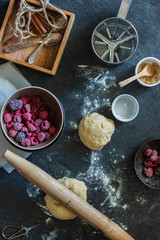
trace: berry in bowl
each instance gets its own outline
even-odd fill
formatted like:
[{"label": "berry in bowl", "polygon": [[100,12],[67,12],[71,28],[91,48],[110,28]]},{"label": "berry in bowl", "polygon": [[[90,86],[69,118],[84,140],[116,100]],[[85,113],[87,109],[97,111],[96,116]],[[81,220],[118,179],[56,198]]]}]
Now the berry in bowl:
[{"label": "berry in bowl", "polygon": [[52,93],[45,89],[38,87],[28,87],[19,90],[13,94],[7,99],[2,108],[1,113],[1,124],[2,130],[6,138],[15,146],[21,149],[30,151],[43,149],[56,142],[59,138],[63,130],[64,126],[64,113],[62,105],[60,102]]},{"label": "berry in bowl", "polygon": [[160,190],[160,139],[153,139],[143,144],[137,152],[135,157],[134,164],[136,173],[140,180],[146,185],[151,188]]}]

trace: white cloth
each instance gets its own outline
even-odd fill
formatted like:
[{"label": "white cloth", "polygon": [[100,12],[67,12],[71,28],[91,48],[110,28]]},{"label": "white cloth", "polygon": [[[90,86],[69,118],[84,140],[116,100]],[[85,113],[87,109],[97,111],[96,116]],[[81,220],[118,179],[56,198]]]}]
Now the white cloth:
[{"label": "white cloth", "polygon": [[[19,71],[15,66],[13,63],[7,62],[7,63],[0,65],[0,109],[2,108],[3,104],[8,97],[13,93],[19,89],[25,87],[30,86],[30,84],[25,78]],[[8,149],[25,158],[29,156],[32,153],[28,153],[18,149],[11,144],[9,142],[5,137],[3,134],[1,128],[0,131],[0,167],[2,167],[9,173],[11,173],[14,168],[5,161],[6,160],[2,158],[3,153]]]}]

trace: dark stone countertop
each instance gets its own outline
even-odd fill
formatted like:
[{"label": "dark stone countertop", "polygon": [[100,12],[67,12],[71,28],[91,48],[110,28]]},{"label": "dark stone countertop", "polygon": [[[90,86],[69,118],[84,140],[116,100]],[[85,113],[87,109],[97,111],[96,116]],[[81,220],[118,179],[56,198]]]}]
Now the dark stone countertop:
[{"label": "dark stone countertop", "polygon": [[[28,159],[35,164],[56,178],[60,178],[64,176],[76,178],[84,181],[88,187],[88,202],[122,227],[137,240],[160,240],[160,230],[158,226],[160,221],[160,191],[153,190],[142,184],[135,174],[134,165],[134,156],[139,147],[145,142],[153,138],[160,138],[159,125],[160,114],[159,107],[159,101],[160,95],[159,86],[152,88],[145,88],[139,85],[136,81],[122,89],[118,87],[117,83],[122,80],[133,75],[136,64],[144,57],[151,56],[159,58],[160,40],[159,22],[160,10],[160,4],[155,0],[137,1],[132,2],[127,18],[137,29],[139,36],[139,43],[136,53],[126,62],[115,67],[110,67],[104,64],[95,56],[91,47],[91,34],[96,25],[105,18],[117,15],[121,1],[98,0],[58,1],[50,1],[62,9],[75,13],[76,19],[68,42],[57,73],[55,77],[18,65],[16,65],[32,85],[36,85],[48,89],[60,99],[64,107],[66,117],[64,133],[58,143],[43,151],[33,153]],[[44,194],[31,184],[14,170],[9,176],[3,169],[0,169],[0,228],[10,224],[22,224],[27,227],[42,221],[40,226],[29,233],[29,239],[37,240],[41,239],[72,240],[94,240],[106,239],[103,235],[97,232],[78,218],[71,221],[61,221],[47,216],[43,208],[44,204]],[[84,116],[93,111],[103,114],[115,121],[116,129],[111,141],[100,151],[90,151],[80,142],[77,132],[77,125]],[[133,95],[139,102],[140,110],[136,119],[128,123],[121,123],[114,119],[110,107],[114,98],[121,93],[127,93]],[[1,0],[0,5],[0,24],[3,20],[9,0]],[[103,87],[105,73],[107,88]],[[6,62],[1,59],[0,64]]]}]

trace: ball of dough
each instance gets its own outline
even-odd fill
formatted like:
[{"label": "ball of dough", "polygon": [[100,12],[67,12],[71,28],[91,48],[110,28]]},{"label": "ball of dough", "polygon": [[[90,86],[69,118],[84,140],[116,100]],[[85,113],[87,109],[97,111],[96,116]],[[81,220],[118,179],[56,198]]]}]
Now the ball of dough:
[{"label": "ball of dough", "polygon": [[[67,220],[76,218],[77,216],[69,210],[64,206],[58,202],[48,195],[46,195],[45,198],[46,205],[48,208],[51,214],[55,217],[62,220]],[[58,181],[80,197],[85,201],[87,200],[87,188],[84,182],[77,180],[73,178],[68,178],[64,177],[60,179],[58,179]]]},{"label": "ball of dough", "polygon": [[80,139],[84,145],[93,150],[99,150],[103,148],[111,139],[111,137],[115,130],[115,126],[113,121],[112,120],[105,117],[104,116],[97,113],[93,113],[89,115],[88,115],[82,119],[79,125],[78,130]]}]

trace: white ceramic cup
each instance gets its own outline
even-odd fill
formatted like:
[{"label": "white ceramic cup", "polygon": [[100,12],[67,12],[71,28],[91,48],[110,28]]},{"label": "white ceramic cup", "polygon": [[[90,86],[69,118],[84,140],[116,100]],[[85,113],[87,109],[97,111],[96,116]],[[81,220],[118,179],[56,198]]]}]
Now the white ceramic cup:
[{"label": "white ceramic cup", "polygon": [[139,111],[139,106],[138,102],[132,95],[126,94],[122,94],[115,98],[112,104],[112,112],[115,118],[120,121],[123,122],[128,122],[133,120],[137,115]]},{"label": "white ceramic cup", "polygon": [[[154,62],[158,63],[160,66],[160,60],[156,58],[152,57],[148,57],[144,58],[140,61],[138,63],[135,69],[135,74],[137,74],[138,68],[140,65],[140,64],[144,62],[150,64]],[[137,79],[138,83],[142,85],[143,86],[148,87],[152,87],[158,85],[160,82],[160,78],[159,81],[153,84],[146,84],[142,82],[138,77]]]}]

